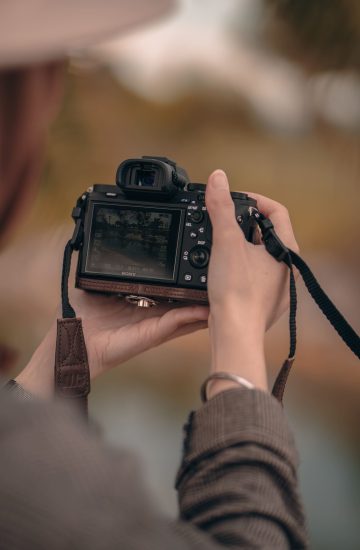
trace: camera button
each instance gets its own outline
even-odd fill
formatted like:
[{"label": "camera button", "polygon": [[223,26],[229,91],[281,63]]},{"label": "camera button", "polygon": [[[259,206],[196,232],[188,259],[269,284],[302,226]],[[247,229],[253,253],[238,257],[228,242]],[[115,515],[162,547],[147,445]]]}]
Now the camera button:
[{"label": "camera button", "polygon": [[203,234],[205,232],[205,228],[204,227],[200,227],[198,231],[199,231],[200,234]]},{"label": "camera button", "polygon": [[200,277],[200,282],[204,284],[207,282],[207,275],[205,274],[201,274]]},{"label": "camera button", "polygon": [[184,276],[184,280],[188,282],[192,280],[192,275],[189,273],[185,273]]},{"label": "camera button", "polygon": [[196,239],[198,236],[197,232],[193,231],[190,232],[190,236],[192,239]]},{"label": "camera button", "polygon": [[202,211],[198,210],[193,210],[195,211],[189,211],[188,214],[189,219],[194,223],[201,223],[203,220],[204,216]]},{"label": "camera button", "polygon": [[210,256],[208,249],[202,246],[196,246],[190,251],[189,256],[189,260],[191,265],[197,269],[201,269],[205,268],[208,264]]}]

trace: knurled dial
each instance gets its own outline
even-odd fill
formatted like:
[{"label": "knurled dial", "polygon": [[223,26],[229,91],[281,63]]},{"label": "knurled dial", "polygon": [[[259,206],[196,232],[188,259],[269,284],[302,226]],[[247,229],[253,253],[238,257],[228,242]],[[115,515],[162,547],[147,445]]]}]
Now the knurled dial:
[{"label": "knurled dial", "polygon": [[208,264],[210,256],[209,250],[206,248],[202,246],[195,246],[189,253],[189,261],[191,265],[195,268],[200,269],[205,268]]}]

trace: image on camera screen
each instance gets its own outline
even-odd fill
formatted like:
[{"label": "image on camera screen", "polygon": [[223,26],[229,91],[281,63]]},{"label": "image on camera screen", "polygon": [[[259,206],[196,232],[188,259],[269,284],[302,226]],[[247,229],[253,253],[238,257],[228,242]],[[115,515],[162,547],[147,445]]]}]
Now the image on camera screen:
[{"label": "image on camera screen", "polygon": [[107,206],[95,205],[94,207],[86,267],[86,272],[116,276],[131,277],[145,279],[157,279],[171,281],[175,280],[175,262],[180,220],[180,211],[161,209],[155,211],[146,207]]}]

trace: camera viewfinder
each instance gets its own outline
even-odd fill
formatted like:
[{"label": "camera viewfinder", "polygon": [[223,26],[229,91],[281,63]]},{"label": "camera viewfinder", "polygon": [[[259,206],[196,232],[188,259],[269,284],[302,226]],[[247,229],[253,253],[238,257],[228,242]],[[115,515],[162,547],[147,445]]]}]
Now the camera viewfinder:
[{"label": "camera viewfinder", "polygon": [[140,168],[136,170],[134,181],[134,184],[140,187],[153,187],[155,182],[156,175],[156,171],[155,170],[147,169],[142,169]]}]

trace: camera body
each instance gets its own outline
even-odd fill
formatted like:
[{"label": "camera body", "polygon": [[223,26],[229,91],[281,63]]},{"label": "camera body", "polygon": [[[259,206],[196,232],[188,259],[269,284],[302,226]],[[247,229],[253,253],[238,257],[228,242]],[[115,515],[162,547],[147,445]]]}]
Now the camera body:
[{"label": "camera body", "polygon": [[[117,170],[116,185],[96,184],[87,194],[81,211],[82,237],[80,246],[75,286],[84,290],[121,295],[138,305],[149,306],[161,301],[182,301],[194,303],[207,303],[207,273],[212,241],[212,228],[205,204],[205,184],[191,183],[185,171],[165,157],[143,157],[124,161]],[[256,225],[252,212],[257,202],[243,193],[231,193],[235,206],[236,218],[248,241],[253,241]]]}]

